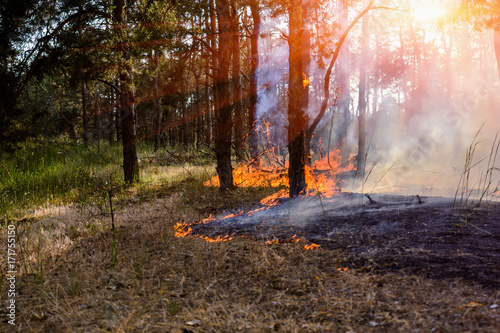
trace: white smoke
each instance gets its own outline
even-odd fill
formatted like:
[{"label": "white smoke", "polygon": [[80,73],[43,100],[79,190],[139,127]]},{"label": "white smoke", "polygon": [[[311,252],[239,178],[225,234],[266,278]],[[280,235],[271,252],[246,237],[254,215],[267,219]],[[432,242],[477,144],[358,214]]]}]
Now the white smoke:
[{"label": "white smoke", "polygon": [[[496,133],[500,127],[498,106],[500,102],[500,87],[497,72],[491,32],[480,32],[451,24],[438,26],[430,23],[416,23],[410,28],[403,12],[378,12],[371,16],[372,27],[370,31],[371,47],[369,58],[367,137],[369,145],[367,169],[364,181],[353,186],[351,190],[370,192],[397,192],[405,194],[442,195],[453,196],[463,172],[469,146],[476,144],[473,159],[475,163],[487,158],[472,169],[474,181],[469,186],[478,187],[489,168],[500,165],[498,160],[495,165],[487,164]],[[267,18],[263,23],[259,44],[260,54],[258,112],[258,117],[271,123],[272,138],[286,144],[287,107],[286,102],[288,90],[288,45],[281,32],[287,33],[283,18]],[[358,82],[359,74],[356,63],[360,50],[360,30],[358,26],[351,34],[351,119],[347,141],[353,155],[357,154],[357,121]],[[324,67],[318,65],[317,52],[312,52],[310,102],[308,111],[310,118],[314,119],[322,102]],[[326,141],[329,134],[331,111],[324,116],[317,132],[326,127],[322,140]],[[375,33],[379,34],[381,49],[377,54],[374,39]],[[495,172],[492,188],[497,186],[499,172]],[[399,34],[403,34],[403,45],[400,45]],[[400,59],[399,51],[402,47],[404,59]],[[470,45],[469,56],[463,47]],[[331,88],[336,87],[332,74]],[[376,86],[378,90],[376,102],[374,90]],[[413,37],[419,46],[415,49]],[[379,87],[373,82],[380,80]]]}]

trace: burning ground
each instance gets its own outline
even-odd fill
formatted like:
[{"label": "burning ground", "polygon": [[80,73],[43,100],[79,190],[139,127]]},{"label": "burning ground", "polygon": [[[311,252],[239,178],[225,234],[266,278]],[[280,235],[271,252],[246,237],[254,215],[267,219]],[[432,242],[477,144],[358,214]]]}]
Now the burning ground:
[{"label": "burning ground", "polygon": [[293,241],[299,239],[307,246],[311,242],[329,250],[342,250],[345,255],[342,266],[378,273],[396,272],[419,275],[428,278],[439,279],[458,278],[477,283],[488,289],[496,290],[500,288],[500,204],[491,202],[487,208],[462,211],[458,209],[453,213],[454,199],[434,197],[377,195],[367,197],[353,193],[344,193],[332,198],[320,198],[316,196],[286,200],[279,205],[245,214],[232,215],[222,219],[212,219],[189,226],[192,235],[201,235],[209,239],[225,239],[241,236],[276,243]]},{"label": "burning ground", "polygon": [[[279,187],[240,187],[231,193],[220,193],[216,187],[207,186],[204,168],[183,166],[174,179],[127,190],[116,197],[116,230],[110,230],[110,216],[95,208],[91,210],[76,206],[58,207],[35,213],[17,222],[20,267],[17,321],[14,330],[25,332],[371,332],[496,332],[500,324],[498,280],[499,231],[498,206],[462,212],[471,226],[452,218],[449,199],[421,197],[405,196],[372,195],[372,203],[364,195],[343,193],[328,198],[312,191],[310,196],[293,200],[273,197],[272,206],[255,212]],[[1,322],[1,331],[13,330],[6,322]],[[232,212],[236,215],[225,219],[215,218]],[[184,230],[184,237],[176,237]]]}]

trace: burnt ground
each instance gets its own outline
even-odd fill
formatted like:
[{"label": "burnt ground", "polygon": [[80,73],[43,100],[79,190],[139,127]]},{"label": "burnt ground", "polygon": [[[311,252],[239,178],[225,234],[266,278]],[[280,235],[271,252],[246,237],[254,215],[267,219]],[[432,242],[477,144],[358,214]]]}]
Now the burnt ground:
[{"label": "burnt ground", "polygon": [[345,254],[345,267],[360,269],[379,274],[390,272],[423,276],[434,279],[451,279],[456,278],[478,284],[487,289],[500,289],[500,203],[496,202],[453,212],[454,200],[449,198],[388,195],[372,195],[370,200],[363,195],[350,193],[329,199],[323,199],[312,197],[289,200],[274,207],[257,212],[229,218],[216,220],[203,224],[192,225],[193,233],[211,237],[230,235],[241,236],[278,242],[290,241],[294,236],[318,244],[325,249],[340,250]]}]

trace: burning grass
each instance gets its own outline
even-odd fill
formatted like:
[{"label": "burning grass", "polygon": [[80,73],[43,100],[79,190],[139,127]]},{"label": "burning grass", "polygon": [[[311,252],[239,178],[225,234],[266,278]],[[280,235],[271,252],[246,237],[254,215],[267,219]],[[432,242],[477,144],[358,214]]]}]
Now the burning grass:
[{"label": "burning grass", "polygon": [[[370,263],[362,270],[346,265],[344,251],[323,249],[303,240],[265,242],[239,236],[222,242],[208,242],[200,238],[176,237],[176,225],[185,221],[200,221],[210,215],[236,209],[257,207],[260,200],[276,190],[267,188],[240,188],[230,193],[220,193],[216,188],[203,186],[204,170],[190,169],[163,186],[144,184],[121,193],[116,213],[116,230],[110,231],[109,216],[98,210],[82,210],[73,205],[45,211],[18,222],[19,266],[16,327],[12,327],[2,320],[0,330],[26,332],[272,332],[432,332],[496,332],[500,322],[497,305],[500,300],[500,293],[460,280],[433,280],[402,273],[378,275],[370,272]],[[6,284],[2,283],[2,296],[6,295]],[[1,265],[6,266],[4,255]]]}]

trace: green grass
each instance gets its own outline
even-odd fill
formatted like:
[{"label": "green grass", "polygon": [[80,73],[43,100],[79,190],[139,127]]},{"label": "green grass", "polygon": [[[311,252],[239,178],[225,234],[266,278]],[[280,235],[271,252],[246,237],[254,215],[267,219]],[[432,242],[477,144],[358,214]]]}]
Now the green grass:
[{"label": "green grass", "polygon": [[14,153],[3,155],[0,161],[0,217],[4,219],[10,216],[15,217],[29,209],[42,205],[75,202],[81,201],[95,193],[95,181],[99,179],[103,180],[121,177],[121,171],[119,167],[121,158],[121,150],[120,146],[101,145],[100,149],[93,147],[86,148],[81,145],[70,143],[54,143],[46,144],[25,143],[23,147]]},{"label": "green grass", "polygon": [[[111,145],[105,141],[98,145],[91,145],[87,148],[81,144],[60,141],[50,142],[33,142],[25,142],[16,152],[0,155],[0,224],[5,224],[8,220],[25,218],[32,209],[49,205],[76,204],[83,211],[88,207],[97,207],[100,211],[109,213],[109,199],[107,189],[114,188],[112,195],[119,193],[123,190],[122,151],[121,145]],[[141,182],[132,189],[143,195],[156,192],[185,178],[186,174],[200,174],[207,179],[214,175],[214,169],[209,154],[175,148],[163,149],[155,153],[150,143],[139,143],[138,150]]]}]

